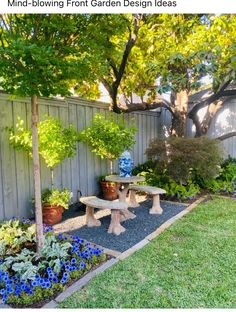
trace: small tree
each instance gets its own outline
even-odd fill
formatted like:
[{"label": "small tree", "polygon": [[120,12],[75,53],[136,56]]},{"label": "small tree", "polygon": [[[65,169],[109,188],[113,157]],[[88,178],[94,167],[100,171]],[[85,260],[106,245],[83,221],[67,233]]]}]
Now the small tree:
[{"label": "small tree", "polygon": [[73,79],[78,81],[90,73],[87,67],[88,59],[88,55],[85,55],[82,50],[84,44],[80,44],[83,37],[84,25],[87,19],[86,15],[50,14],[4,14],[0,16],[0,76],[0,86],[6,91],[15,96],[28,96],[31,98],[32,152],[34,176],[35,209],[36,223],[36,230],[37,252],[40,252],[44,242],[42,217],[40,167],[38,149],[38,96],[64,95],[63,96],[70,94],[70,86],[69,81]]},{"label": "small tree", "polygon": [[[54,176],[53,171],[56,166],[62,162],[65,158],[70,157],[74,157],[76,152],[77,144],[79,137],[78,133],[75,128],[71,125],[67,128],[63,127],[61,121],[51,117],[43,121],[39,122],[38,126],[39,140],[39,154],[45,162],[51,173],[51,187],[53,190],[54,184]],[[32,156],[32,131],[24,128],[24,121],[18,117],[18,122],[17,122],[15,131],[11,128],[10,137],[10,143],[18,150],[23,150],[28,152],[31,158]]]},{"label": "small tree", "polygon": [[110,163],[110,172],[112,175],[113,171],[112,160],[117,159],[125,150],[129,150],[135,143],[135,139],[134,136],[138,129],[133,126],[127,126],[125,122],[123,121],[121,116],[116,116],[117,122],[114,118],[114,115],[110,114],[107,118],[104,115],[96,114],[92,121],[91,125],[89,126],[80,133],[80,137],[82,141],[87,143],[91,147],[91,151],[102,158],[107,158]]}]

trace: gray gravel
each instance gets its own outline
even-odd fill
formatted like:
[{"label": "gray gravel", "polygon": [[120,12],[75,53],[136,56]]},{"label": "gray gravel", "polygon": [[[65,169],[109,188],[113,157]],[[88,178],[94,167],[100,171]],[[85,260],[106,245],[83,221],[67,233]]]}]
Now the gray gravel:
[{"label": "gray gravel", "polygon": [[77,235],[84,239],[102,246],[106,248],[122,252],[130,248],[136,244],[154,231],[162,224],[172,217],[180,212],[186,208],[186,205],[177,204],[168,202],[160,202],[163,209],[163,215],[150,215],[149,210],[152,205],[152,200],[147,200],[141,204],[139,208],[128,208],[131,212],[135,213],[136,217],[135,219],[129,220],[121,223],[126,229],[126,231],[118,236],[112,234],[108,234],[107,232],[110,222],[110,215],[100,218],[101,223],[102,223],[100,227],[96,227],[90,228],[83,226],[78,229],[70,231],[66,233],[73,235]]}]

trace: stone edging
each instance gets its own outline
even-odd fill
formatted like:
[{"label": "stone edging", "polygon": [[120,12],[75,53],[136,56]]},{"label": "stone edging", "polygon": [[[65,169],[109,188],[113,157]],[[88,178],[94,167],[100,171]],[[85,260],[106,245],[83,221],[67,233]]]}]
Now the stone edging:
[{"label": "stone edging", "polygon": [[[204,196],[199,199],[193,203],[178,214],[168,220],[164,223],[156,230],[152,233],[147,236],[141,241],[129,249],[124,252],[119,254],[117,253],[117,257],[109,260],[96,269],[90,272],[69,287],[55,298],[40,308],[45,309],[56,308],[59,303],[60,303],[70,296],[75,292],[79,290],[83,287],[94,277],[98,274],[103,272],[118,262],[123,260],[145,246],[152,240],[162,233],[166,229],[170,227],[175,221],[181,218],[192,210],[200,203],[205,200],[207,196]],[[0,305],[0,308],[12,308],[8,305]],[[116,251],[107,250],[109,254],[116,253]],[[106,250],[104,247],[104,251]]]}]

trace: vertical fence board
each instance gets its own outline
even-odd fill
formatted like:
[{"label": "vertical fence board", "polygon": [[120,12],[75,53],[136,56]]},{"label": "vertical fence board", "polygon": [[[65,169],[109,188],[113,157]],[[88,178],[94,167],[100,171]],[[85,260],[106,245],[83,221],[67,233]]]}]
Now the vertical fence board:
[{"label": "vertical fence board", "polygon": [[[88,194],[86,179],[87,179],[87,163],[86,148],[86,144],[84,143],[80,143],[79,146],[79,188],[84,196]],[[78,104],[77,109],[77,113],[78,131],[79,131],[83,130],[85,127],[86,126],[85,121],[86,116],[85,115],[85,107],[83,106],[79,106]]]},{"label": "vertical fence board", "polygon": [[[16,170],[15,165],[15,155],[13,147],[9,145],[8,132],[4,130],[2,132],[1,152],[3,164],[2,165],[2,176],[4,203],[4,217],[8,219],[15,215],[19,215],[19,208],[17,198]],[[1,115],[2,117],[1,124],[3,130],[6,127],[13,127],[13,118],[12,101],[8,100],[1,106]]]},{"label": "vertical fence board", "polygon": [[[70,162],[71,182],[71,190],[73,193],[73,201],[77,201],[77,191],[78,191],[80,186],[79,181],[79,174],[80,170],[79,165],[79,157],[80,149],[77,147],[76,157],[71,158]],[[78,131],[77,115],[77,111],[76,106],[77,105],[71,104],[69,106],[69,121],[77,130]]]},{"label": "vertical fence board", "polygon": [[[47,188],[51,189],[51,175],[50,170],[46,165],[44,160],[40,157],[40,166],[41,182],[41,186],[42,190],[46,189]],[[39,120],[42,121],[46,119],[49,114],[49,107],[45,105],[40,105],[40,102],[39,105]]]},{"label": "vertical fence board", "polygon": [[[30,194],[29,181],[29,177],[28,172],[29,170],[28,153],[23,151],[18,151],[14,150],[15,161],[16,165],[16,171],[17,195],[18,209],[22,206],[24,215],[27,215],[31,208]],[[26,119],[27,117],[26,106],[27,104],[23,102],[17,103],[13,103],[13,119],[14,129],[18,119],[18,117],[24,121],[24,125],[26,128],[27,123]],[[17,211],[17,215],[21,215],[20,211]]]}]

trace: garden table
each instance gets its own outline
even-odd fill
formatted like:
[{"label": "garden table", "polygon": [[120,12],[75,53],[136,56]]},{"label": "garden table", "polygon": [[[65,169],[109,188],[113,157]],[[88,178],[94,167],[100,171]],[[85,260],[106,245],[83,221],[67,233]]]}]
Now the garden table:
[{"label": "garden table", "polygon": [[[115,184],[115,188],[117,195],[118,193],[119,201],[122,202],[126,202],[126,198],[129,187],[129,185],[135,183],[145,181],[145,178],[141,176],[122,177],[118,175],[110,175],[105,177],[105,180],[109,182],[114,182]],[[134,214],[127,209],[120,211],[122,217],[121,221],[124,221],[129,219],[133,219],[136,217],[135,214]],[[118,186],[120,183],[122,186],[120,189]]]}]

